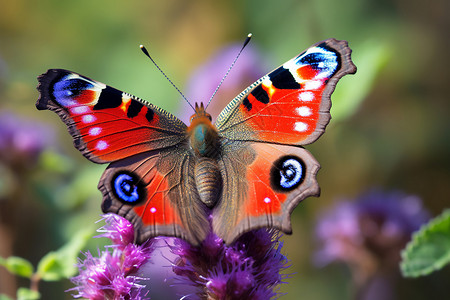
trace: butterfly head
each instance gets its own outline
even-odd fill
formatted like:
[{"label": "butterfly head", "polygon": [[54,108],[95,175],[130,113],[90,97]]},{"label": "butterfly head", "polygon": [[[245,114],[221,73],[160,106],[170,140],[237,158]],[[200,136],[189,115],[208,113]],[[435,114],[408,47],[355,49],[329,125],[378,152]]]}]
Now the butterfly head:
[{"label": "butterfly head", "polygon": [[201,101],[200,106],[196,101],[195,106],[195,113],[190,117],[190,121],[191,125],[194,121],[194,120],[202,118],[206,118],[211,122],[212,120],[211,115],[207,113],[202,102]]},{"label": "butterfly head", "polygon": [[211,121],[212,120],[211,115],[206,112],[203,103],[198,104],[197,102],[195,105],[195,113],[191,116],[190,121],[190,125],[187,130],[189,136],[191,148],[193,149],[196,155],[204,157],[213,157],[217,152],[218,138],[218,134],[216,129],[213,125]]}]

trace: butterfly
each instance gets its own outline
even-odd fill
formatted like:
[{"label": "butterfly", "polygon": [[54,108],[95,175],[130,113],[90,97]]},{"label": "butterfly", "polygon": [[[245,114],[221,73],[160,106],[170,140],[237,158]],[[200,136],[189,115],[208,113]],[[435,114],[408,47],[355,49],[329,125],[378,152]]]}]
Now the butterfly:
[{"label": "butterfly", "polygon": [[168,112],[141,99],[71,71],[60,69],[51,69],[38,77],[40,96],[35,106],[40,110],[47,109],[56,112],[67,126],[76,147],[87,159],[95,163],[109,164],[100,179],[98,187],[103,194],[102,211],[114,213],[126,218],[134,225],[136,242],[141,243],[154,236],[173,236],[182,238],[194,245],[199,245],[211,230],[229,245],[245,232],[262,227],[276,228],[291,234],[290,214],[299,202],[310,196],[318,196],[320,191],[316,176],[320,166],[314,157],[302,146],[313,142],[321,136],[330,120],[331,95],[340,77],[357,72],[351,58],[351,51],[346,41],[329,39],[316,44],[250,85],[227,105],[213,125],[202,103],[196,106],[188,126]]}]

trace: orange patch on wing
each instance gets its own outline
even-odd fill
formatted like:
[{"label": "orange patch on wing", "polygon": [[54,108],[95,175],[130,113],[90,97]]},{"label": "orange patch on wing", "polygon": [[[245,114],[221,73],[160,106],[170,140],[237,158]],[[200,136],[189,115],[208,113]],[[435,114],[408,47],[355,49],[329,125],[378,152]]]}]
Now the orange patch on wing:
[{"label": "orange patch on wing", "polygon": [[169,225],[173,224],[182,225],[176,209],[171,205],[170,201],[167,197],[168,189],[168,184],[164,176],[156,171],[153,171],[152,174],[148,174],[147,176],[154,176],[147,188],[147,196],[148,200],[143,205],[134,207],[134,211],[141,217],[144,225]]},{"label": "orange patch on wing", "polygon": [[131,102],[131,98],[127,96],[123,96],[122,99],[122,103],[119,108],[126,114],[128,110],[128,108]]},{"label": "orange patch on wing", "polygon": [[[251,93],[247,97],[251,104],[252,108],[249,112],[244,105],[241,106],[241,111],[246,118],[248,118],[247,124],[251,127],[251,130],[257,134],[260,139],[267,140],[282,140],[286,143],[297,143],[307,138],[311,133],[315,131],[319,117],[319,110],[323,89],[323,87],[317,90],[307,91],[313,94],[313,98],[308,101],[302,101],[300,95],[304,91],[301,89],[275,89],[268,104],[261,103]],[[301,107],[307,107],[311,112],[310,116],[305,117],[299,114],[298,109]],[[303,127],[296,124],[299,122],[304,123],[305,130],[302,131],[294,130]],[[264,90],[267,87],[263,86]]]},{"label": "orange patch on wing", "polygon": [[308,64],[297,69],[297,72],[298,76],[304,80],[310,80],[314,78],[318,73],[319,72],[315,70],[310,66]]},{"label": "orange patch on wing", "polygon": [[273,85],[267,86],[263,84],[262,85],[263,89],[267,92],[270,98],[271,98],[276,91],[277,90]]},{"label": "orange patch on wing", "polygon": [[272,160],[261,153],[256,160],[249,167],[247,178],[249,185],[248,196],[248,200],[245,205],[244,210],[247,215],[254,216],[260,216],[269,214],[274,215],[281,213],[281,204],[285,201],[287,196],[273,191],[270,185],[270,171],[272,164]]},{"label": "orange patch on wing", "polygon": [[93,90],[83,90],[80,94],[73,98],[78,102],[79,105],[89,105],[93,103],[97,98],[99,93]]}]

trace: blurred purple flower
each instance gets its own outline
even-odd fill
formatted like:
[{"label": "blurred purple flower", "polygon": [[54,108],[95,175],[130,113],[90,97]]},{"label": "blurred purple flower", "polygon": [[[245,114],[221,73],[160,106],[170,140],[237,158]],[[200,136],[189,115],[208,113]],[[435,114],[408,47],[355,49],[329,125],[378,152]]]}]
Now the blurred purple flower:
[{"label": "blurred purple flower", "polygon": [[321,248],[317,253],[315,259],[318,264],[323,265],[336,261],[347,263],[351,268],[354,276],[362,283],[381,270],[388,270],[397,269],[400,258],[400,251],[410,238],[411,234],[429,219],[429,213],[423,208],[421,200],[417,196],[407,195],[401,192],[385,192],[373,190],[359,196],[355,201],[343,201],[338,203],[330,210],[320,216],[316,229],[317,238],[321,244]]},{"label": "blurred purple flower", "polygon": [[196,299],[270,299],[279,295],[275,291],[286,276],[279,273],[287,267],[287,258],[281,254],[282,242],[279,241],[278,231],[263,229],[247,232],[231,245],[227,246],[219,237],[211,233],[199,247],[194,247],[181,239],[174,239],[174,243],[170,247],[172,251],[177,257],[173,263],[173,269],[178,284],[190,285],[196,288]]},{"label": "blurred purple flower", "polygon": [[[264,75],[265,68],[260,54],[256,47],[250,43],[244,50],[227,78],[224,82],[208,108],[208,112],[215,119],[225,106],[236,96],[252,83]],[[223,48],[205,63],[197,68],[192,74],[187,84],[186,97],[193,104],[196,102],[202,102],[206,105],[215,90],[241,48],[242,43],[236,43]],[[194,113],[185,101],[182,101],[180,119],[185,122],[189,121],[190,116]]]},{"label": "blurred purple flower", "polygon": [[55,144],[55,133],[52,128],[39,122],[21,117],[10,111],[2,111],[0,114],[0,160],[4,161],[12,165],[25,165],[36,160],[40,153],[46,148]]},{"label": "blurred purple flower", "polygon": [[98,230],[102,234],[96,237],[107,237],[114,243],[95,257],[89,252],[85,253],[86,258],[78,264],[80,274],[71,280],[78,286],[68,291],[77,291],[75,298],[102,299],[146,299],[145,285],[141,282],[147,279],[138,275],[141,267],[149,260],[154,249],[152,241],[148,241],[142,245],[137,245],[132,243],[134,239],[134,232],[132,224],[123,218],[113,214],[108,214],[103,216],[107,224]]}]

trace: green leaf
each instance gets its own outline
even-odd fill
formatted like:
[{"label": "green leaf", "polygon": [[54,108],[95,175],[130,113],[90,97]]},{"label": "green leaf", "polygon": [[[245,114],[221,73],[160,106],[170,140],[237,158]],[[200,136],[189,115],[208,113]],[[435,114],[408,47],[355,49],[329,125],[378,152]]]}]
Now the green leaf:
[{"label": "green leaf", "polygon": [[17,300],[36,300],[41,298],[40,293],[37,291],[29,290],[31,289],[21,287],[21,288],[18,289],[17,294]]},{"label": "green leaf", "polygon": [[33,272],[33,267],[31,263],[27,260],[23,258],[15,256],[12,256],[5,259],[3,258],[0,259],[0,265],[3,265],[7,270],[13,274],[24,277],[29,278],[32,276]]},{"label": "green leaf", "polygon": [[75,275],[78,269],[75,267],[77,257],[80,252],[85,246],[89,238],[93,236],[94,228],[84,228],[77,233],[69,242],[58,250],[50,252],[41,259],[37,268],[37,274],[42,280],[49,281],[57,281],[65,278],[69,278]]},{"label": "green leaf", "polygon": [[408,277],[416,277],[426,275],[440,269],[450,263],[450,209],[448,209],[439,216],[433,219],[427,224],[422,227],[419,231],[413,234],[412,241],[408,243],[406,247],[402,252],[402,261],[400,265],[403,276]]}]

